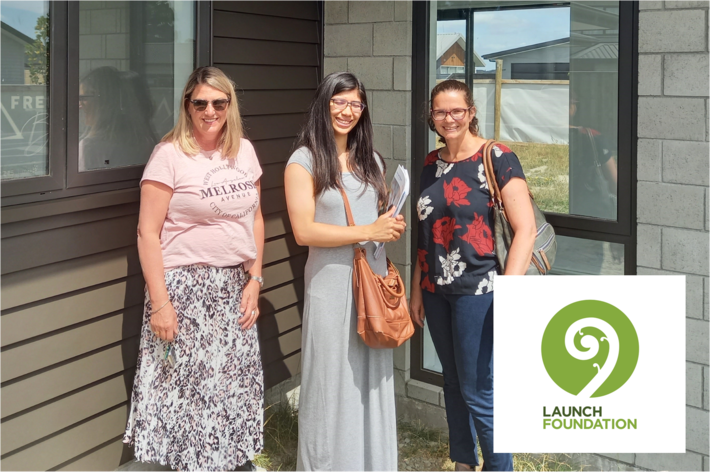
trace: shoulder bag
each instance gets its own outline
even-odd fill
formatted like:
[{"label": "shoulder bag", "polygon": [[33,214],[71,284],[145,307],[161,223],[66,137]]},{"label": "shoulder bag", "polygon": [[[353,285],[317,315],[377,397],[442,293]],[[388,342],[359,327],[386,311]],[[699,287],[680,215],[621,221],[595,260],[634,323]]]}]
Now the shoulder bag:
[{"label": "shoulder bag", "polygon": [[[383,277],[373,272],[367,260],[365,248],[355,244],[353,266],[353,292],[355,305],[357,309],[357,330],[364,343],[372,348],[394,348],[400,346],[414,334],[414,327],[408,309],[404,283],[398,271],[392,262],[387,257],[387,275]],[[355,226],[348,199],[343,189],[340,190],[344,201],[348,225]]]},{"label": "shoulder bag", "polygon": [[[493,206],[494,220],[494,235],[495,251],[501,270],[505,270],[509,249],[512,243],[514,234],[503,205],[501,193],[497,183],[492,163],[491,149],[497,144],[494,140],[488,140],[484,147],[483,160],[486,178]],[[557,247],[554,229],[547,221],[543,213],[535,203],[532,193],[528,190],[534,214],[537,231],[530,264],[525,275],[546,275],[553,266]]]}]

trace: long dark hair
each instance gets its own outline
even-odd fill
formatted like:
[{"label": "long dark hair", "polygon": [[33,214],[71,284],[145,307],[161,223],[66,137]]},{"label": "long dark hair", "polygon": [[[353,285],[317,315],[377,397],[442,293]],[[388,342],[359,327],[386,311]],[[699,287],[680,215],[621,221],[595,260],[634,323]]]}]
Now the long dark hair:
[{"label": "long dark hair", "polygon": [[[309,110],[307,122],[302,129],[296,147],[304,146],[311,151],[313,160],[313,175],[315,196],[326,190],[342,188],[341,174],[330,109],[330,101],[333,96],[345,91],[358,90],[360,101],[367,106],[362,112],[357,123],[347,136],[348,166],[359,181],[374,188],[378,195],[378,201],[382,204],[386,197],[386,187],[383,173],[377,164],[373,147],[373,128],[369,112],[365,88],[358,78],[348,72],[337,72],[327,75],[320,84]],[[378,154],[384,168],[384,162]]]},{"label": "long dark hair", "polygon": [[[441,141],[445,143],[444,137],[440,135],[436,129],[434,121],[431,116],[431,112],[433,105],[433,101],[439,93],[453,91],[462,93],[464,100],[469,108],[475,108],[475,105],[470,88],[464,83],[460,81],[451,79],[440,82],[431,91],[429,106],[429,114],[427,117],[427,121],[430,129],[438,134]],[[469,132],[474,136],[479,136],[479,128],[477,115],[476,117],[475,115],[469,124]]]}]

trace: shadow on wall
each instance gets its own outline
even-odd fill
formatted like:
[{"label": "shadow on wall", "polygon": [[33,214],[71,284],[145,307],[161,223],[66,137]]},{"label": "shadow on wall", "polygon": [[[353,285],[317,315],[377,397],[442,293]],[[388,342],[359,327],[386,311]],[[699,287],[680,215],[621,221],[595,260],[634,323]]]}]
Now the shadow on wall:
[{"label": "shadow on wall", "polygon": [[[145,293],[145,282],[143,278],[137,251],[128,256],[127,272],[129,275],[126,280],[126,288],[124,300],[124,310],[122,332],[122,356],[124,369],[123,374],[126,397],[126,405],[130,405],[130,401],[134,380],[140,340],[140,335],[143,322],[143,313]],[[133,449],[123,443],[120,461],[121,465],[133,460]],[[125,421],[127,423],[129,409],[127,409]],[[128,469],[132,470],[149,470],[147,469]],[[164,470],[154,468],[150,470]]]}]

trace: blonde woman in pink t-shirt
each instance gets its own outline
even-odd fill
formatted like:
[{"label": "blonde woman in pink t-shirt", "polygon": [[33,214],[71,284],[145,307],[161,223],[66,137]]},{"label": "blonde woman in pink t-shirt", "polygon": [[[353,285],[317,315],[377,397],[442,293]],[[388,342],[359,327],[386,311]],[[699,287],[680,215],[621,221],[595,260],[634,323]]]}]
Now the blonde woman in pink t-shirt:
[{"label": "blonde woman in pink t-shirt", "polygon": [[252,144],[244,138],[234,85],[217,67],[200,67],[193,72],[185,87],[177,123],[155,148],[141,179],[141,201],[138,231],[138,248],[146,286],[144,321],[130,414],[123,442],[134,446],[136,461],[161,463],[177,470],[231,470],[251,468],[248,462],[263,448],[263,376],[255,323],[259,315],[257,303],[263,280],[261,276],[264,241],[264,223],[260,207],[260,166]]}]

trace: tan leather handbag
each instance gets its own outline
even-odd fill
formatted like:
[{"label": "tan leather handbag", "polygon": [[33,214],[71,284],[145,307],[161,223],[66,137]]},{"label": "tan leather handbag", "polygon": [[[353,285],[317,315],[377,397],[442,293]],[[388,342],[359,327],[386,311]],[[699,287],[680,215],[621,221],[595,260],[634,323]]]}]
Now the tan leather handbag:
[{"label": "tan leather handbag", "polygon": [[[400,346],[414,334],[414,327],[408,309],[404,283],[398,271],[392,262],[387,258],[387,275],[383,277],[373,272],[367,260],[365,249],[355,243],[353,266],[353,293],[358,316],[357,323],[357,331],[367,346],[374,348],[394,348]],[[348,225],[355,226],[348,199],[345,193],[341,188],[341,193],[344,201]]]}]

